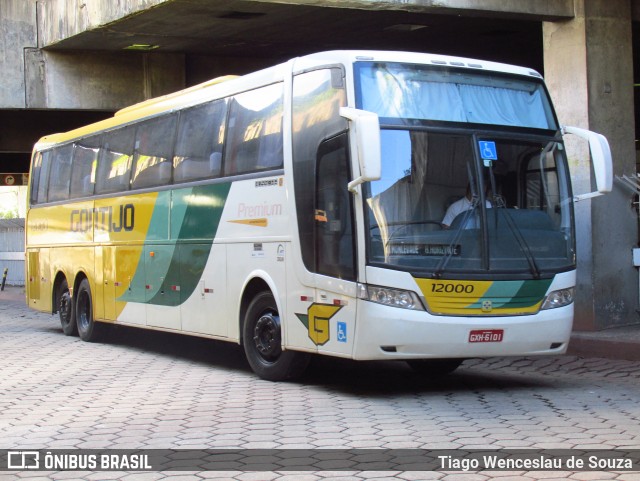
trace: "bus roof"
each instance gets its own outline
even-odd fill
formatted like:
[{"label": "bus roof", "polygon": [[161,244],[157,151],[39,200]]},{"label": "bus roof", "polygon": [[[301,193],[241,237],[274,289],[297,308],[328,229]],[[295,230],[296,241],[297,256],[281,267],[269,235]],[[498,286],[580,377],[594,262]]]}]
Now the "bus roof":
[{"label": "bus roof", "polygon": [[215,78],[185,89],[161,96],[149,99],[133,105],[124,108],[116,112],[113,116],[117,116],[127,114],[139,110],[143,112],[146,110],[151,110],[154,105],[158,105],[189,93],[193,92],[230,80],[237,78],[239,76],[232,75],[228,75]]},{"label": "bus roof", "polygon": [[119,110],[112,117],[66,132],[52,134],[42,137],[36,144],[35,149],[46,149],[55,145],[90,135],[98,132],[110,130],[135,121],[178,109],[191,106],[209,100],[221,98],[248,90],[257,86],[273,83],[284,79],[284,63],[270,68],[245,75],[240,77],[231,75],[216,78],[182,90],[158,97],[146,100]]},{"label": "bus roof", "polygon": [[391,51],[349,50],[335,50],[316,53],[296,58],[288,62],[242,76],[229,75],[216,78],[188,88],[165,95],[140,102],[117,111],[113,117],[66,132],[47,135],[41,138],[36,144],[35,149],[45,149],[57,144],[66,142],[102,131],[109,130],[134,121],[202,102],[231,95],[263,85],[283,80],[286,71],[298,72],[310,68],[326,65],[342,64],[347,65],[360,61],[400,62],[426,64],[437,66],[461,68],[507,73],[537,78],[541,78],[540,74],[532,69],[494,62],[435,54]]},{"label": "bus roof", "polygon": [[369,61],[392,62],[429,64],[446,67],[468,68],[474,70],[482,70],[519,75],[541,79],[542,77],[538,72],[530,68],[489,61],[437,54],[396,51],[354,50],[345,50],[343,51],[329,51],[312,54],[295,59],[295,71],[303,70],[310,67],[323,64],[338,63],[351,64],[358,61]]}]

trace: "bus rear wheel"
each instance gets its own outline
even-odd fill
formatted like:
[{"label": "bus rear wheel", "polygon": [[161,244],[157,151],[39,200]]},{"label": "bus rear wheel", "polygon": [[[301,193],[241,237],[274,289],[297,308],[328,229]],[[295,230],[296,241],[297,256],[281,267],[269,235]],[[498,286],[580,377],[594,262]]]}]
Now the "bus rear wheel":
[{"label": "bus rear wheel", "polygon": [[269,292],[265,291],[258,294],[249,305],[244,319],[243,336],[243,345],[246,357],[253,371],[262,379],[273,381],[281,381],[295,378],[302,374],[308,365],[310,358],[310,354],[292,351],[283,351],[281,345],[281,323],[274,296]]},{"label": "bus rear wheel", "polygon": [[101,336],[101,326],[93,320],[93,307],[91,291],[88,279],[83,279],[76,290],[75,315],[79,337],[84,341],[91,342],[95,342],[99,340]]},{"label": "bus rear wheel", "polygon": [[451,373],[457,369],[465,359],[419,359],[417,360],[409,360],[405,362],[417,373],[431,377],[440,377]]},{"label": "bus rear wheel", "polygon": [[58,313],[63,333],[68,336],[77,335],[77,329],[75,317],[74,315],[73,300],[70,293],[67,280],[63,280],[58,288],[58,293],[56,297]]}]

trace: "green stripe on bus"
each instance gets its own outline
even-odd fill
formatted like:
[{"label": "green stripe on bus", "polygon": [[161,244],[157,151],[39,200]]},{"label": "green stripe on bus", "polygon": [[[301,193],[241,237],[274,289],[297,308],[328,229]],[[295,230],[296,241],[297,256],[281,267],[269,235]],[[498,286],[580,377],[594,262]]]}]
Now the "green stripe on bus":
[{"label": "green stripe on bus", "polygon": [[[212,244],[219,226],[225,203],[231,187],[231,182],[198,186],[173,191],[170,202],[169,192],[158,198],[152,217],[147,237],[150,242],[163,237],[161,231],[165,230],[164,238],[166,239],[167,219],[170,218],[171,230],[169,243],[157,245],[158,251],[164,255],[153,258],[154,278],[162,277],[164,280],[162,284],[148,286],[145,281],[147,266],[150,258],[148,252],[155,247],[149,246],[143,250],[132,285],[146,287],[127,292],[117,300],[129,302],[147,303],[157,305],[177,306],[187,300],[192,294],[201,278],[210,254]],[[171,294],[172,286],[180,286],[179,293]]]},{"label": "green stripe on bus", "polygon": [[544,279],[540,280],[514,281],[495,281],[483,296],[476,302],[466,307],[478,309],[482,307],[482,302],[488,299],[492,300],[494,309],[499,308],[518,308],[531,307],[540,302],[546,293],[553,279]]},{"label": "green stripe on bus", "polygon": [[[174,255],[168,268],[167,279],[180,279],[181,297],[181,302],[187,301],[197,286],[200,280],[210,253],[211,247],[220,223],[225,203],[231,187],[231,183],[221,183],[219,184],[197,186],[193,188],[191,193],[185,196],[178,202],[180,191],[174,191],[174,205],[184,202],[187,206],[180,229],[178,239],[180,246],[178,251],[181,255]],[[157,294],[148,302],[152,304],[167,305],[176,305],[167,301],[162,294]]]}]

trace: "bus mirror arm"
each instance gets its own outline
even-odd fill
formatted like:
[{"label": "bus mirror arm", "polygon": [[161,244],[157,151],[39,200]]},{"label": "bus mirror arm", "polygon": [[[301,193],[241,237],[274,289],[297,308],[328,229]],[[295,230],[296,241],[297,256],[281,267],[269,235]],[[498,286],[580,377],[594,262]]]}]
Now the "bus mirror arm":
[{"label": "bus mirror arm", "polygon": [[576,202],[606,194],[612,190],[613,176],[612,156],[609,144],[607,140],[603,135],[584,129],[576,127],[562,126],[562,134],[572,134],[588,141],[593,165],[596,183],[597,191],[589,193],[574,196],[574,202]]},{"label": "bus mirror arm", "polygon": [[348,190],[354,193],[357,192],[357,186],[365,182],[370,181],[379,180],[381,176],[381,160],[380,131],[378,115],[372,112],[357,109],[348,107],[340,107],[340,115],[351,122],[351,129],[350,136],[352,144],[356,147],[353,151],[358,160],[360,175],[353,180],[348,185]]},{"label": "bus mirror arm", "polygon": [[349,182],[347,187],[350,192],[354,193],[354,194],[358,192],[357,190],[357,186],[365,182],[362,177],[363,176],[361,176]]}]

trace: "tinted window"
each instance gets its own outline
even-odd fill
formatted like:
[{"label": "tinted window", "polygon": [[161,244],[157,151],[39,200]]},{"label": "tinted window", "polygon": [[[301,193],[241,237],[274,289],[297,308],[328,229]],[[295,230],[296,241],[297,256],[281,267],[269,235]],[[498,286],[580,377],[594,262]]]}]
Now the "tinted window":
[{"label": "tinted window", "polygon": [[314,218],[316,182],[315,178],[318,149],[322,141],[347,129],[347,121],[339,115],[339,107],[346,105],[346,95],[343,82],[343,73],[340,68],[318,70],[294,76],[293,87],[293,159],[296,206],[300,239],[304,263],[308,270],[315,271],[316,267],[314,232],[315,224]]},{"label": "tinted window", "polygon": [[222,149],[224,134],[224,124],[226,109],[226,101],[220,100],[186,110],[181,113],[175,152],[173,160],[174,170],[174,182],[182,182],[219,176],[221,171]]},{"label": "tinted window", "polygon": [[73,148],[73,144],[63,146],[53,149],[52,158],[52,167],[49,179],[48,196],[48,201],[56,201],[68,199],[69,195],[69,188],[71,172],[71,164]]},{"label": "tinted window", "polygon": [[150,120],[139,125],[136,131],[134,166],[132,173],[132,188],[140,188],[170,184],[172,165],[171,161],[177,116],[173,115]]},{"label": "tinted window", "polygon": [[96,170],[100,144],[100,136],[95,136],[83,140],[76,143],[73,155],[73,167],[71,177],[70,198],[74,198],[92,195],[94,190]]},{"label": "tinted window", "polygon": [[31,203],[35,204],[46,201],[46,190],[48,179],[48,170],[49,164],[48,160],[49,152],[39,152],[34,155],[32,169],[30,177],[31,186],[30,199]]},{"label": "tinted window", "polygon": [[283,164],[282,137],[283,88],[281,83],[268,86],[240,94],[233,98],[230,105],[228,142],[225,153],[225,175],[231,175],[270,169],[281,168]]},{"label": "tinted window", "polygon": [[351,179],[348,152],[347,133],[322,143],[318,152],[317,169],[316,206],[315,210],[316,234],[315,238],[318,273],[346,280],[356,280],[354,239],[351,202],[352,198],[348,191],[347,185]]},{"label": "tinted window", "polygon": [[130,173],[133,155],[134,145],[134,136],[135,130],[133,126],[130,126],[111,132],[105,135],[98,167],[98,173],[96,185],[96,193],[108,193],[128,190]]},{"label": "tinted window", "polygon": [[557,125],[545,88],[540,80],[532,77],[510,76],[484,72],[479,70],[465,71],[438,66],[431,66],[398,63],[360,62],[356,64],[357,104],[364,110],[375,112],[381,117],[389,119],[412,119],[491,124],[555,130]]}]

